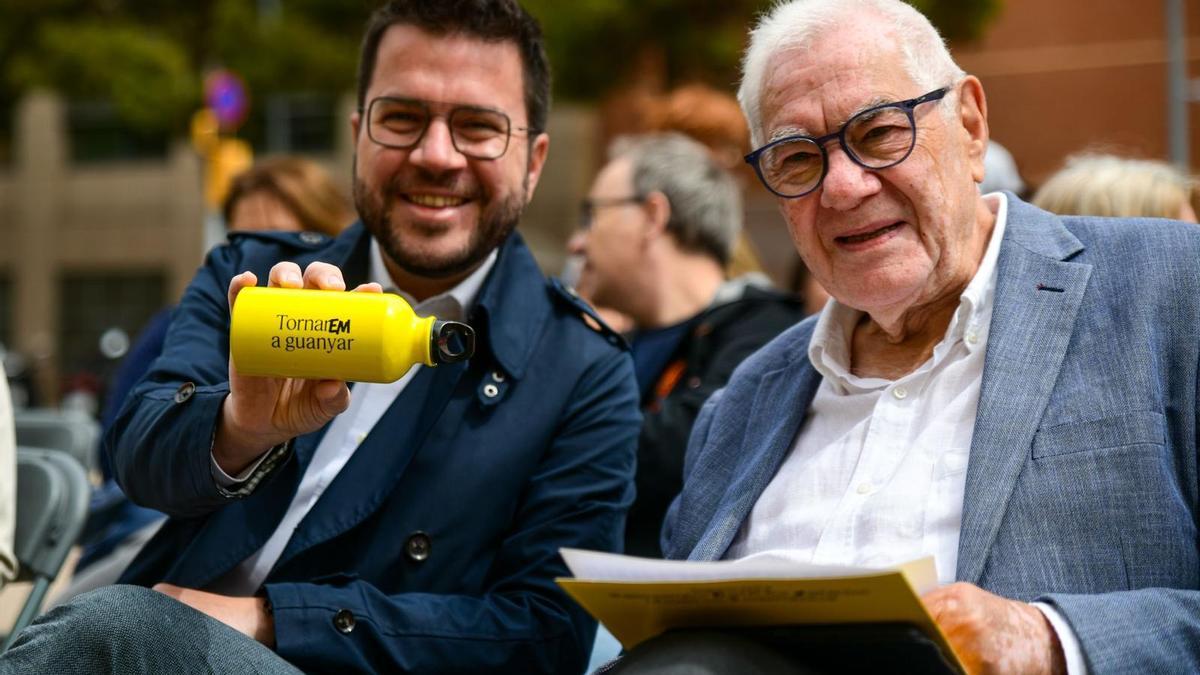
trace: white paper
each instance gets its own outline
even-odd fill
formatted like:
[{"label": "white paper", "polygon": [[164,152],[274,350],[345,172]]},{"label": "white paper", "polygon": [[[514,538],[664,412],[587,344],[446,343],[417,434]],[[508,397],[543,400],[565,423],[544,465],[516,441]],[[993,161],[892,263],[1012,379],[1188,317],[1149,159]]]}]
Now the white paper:
[{"label": "white paper", "polygon": [[[662,560],[567,548],[562,548],[560,553],[575,578],[596,581],[668,582],[677,581],[714,581],[748,579],[776,579],[850,577],[874,574],[898,569],[900,565],[881,568],[871,568],[847,566],[814,565],[789,559],[785,551],[766,552],[738,560],[705,562]],[[936,587],[936,571],[931,556],[916,561],[916,570],[910,568],[909,579],[918,595]]]}]

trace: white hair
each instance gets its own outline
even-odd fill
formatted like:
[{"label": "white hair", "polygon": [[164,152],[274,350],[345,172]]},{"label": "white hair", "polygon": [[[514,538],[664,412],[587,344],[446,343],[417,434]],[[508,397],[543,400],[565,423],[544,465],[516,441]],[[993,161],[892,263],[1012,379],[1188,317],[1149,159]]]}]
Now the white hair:
[{"label": "white hair", "polygon": [[884,21],[895,36],[904,59],[903,67],[916,85],[929,90],[961,79],[966,74],[953,60],[941,36],[924,15],[903,0],[786,0],[777,4],[761,18],[752,32],[743,61],[743,75],[738,97],[750,126],[753,146],[758,147],[766,141],[761,116],[762,90],[770,74],[767,70],[773,56],[786,50],[804,50],[825,33],[848,21],[861,24],[865,15],[872,14]]}]

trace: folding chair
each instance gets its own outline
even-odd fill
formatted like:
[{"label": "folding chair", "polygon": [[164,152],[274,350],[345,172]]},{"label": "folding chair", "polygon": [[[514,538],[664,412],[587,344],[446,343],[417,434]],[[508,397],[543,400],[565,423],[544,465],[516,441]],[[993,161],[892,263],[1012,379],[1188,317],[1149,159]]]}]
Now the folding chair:
[{"label": "folding chair", "polygon": [[15,553],[20,566],[17,581],[33,581],[33,587],[11,631],[0,649],[0,653],[8,649],[18,633],[28,625],[38,613],[51,582],[57,575],[86,520],[90,487],[83,469],[76,460],[59,451],[18,446],[17,463]]},{"label": "folding chair", "polygon": [[14,411],[14,422],[17,444],[25,447],[64,451],[74,457],[87,471],[97,468],[97,451],[100,434],[99,424],[87,414],[79,411],[62,411],[54,409],[20,409]]}]

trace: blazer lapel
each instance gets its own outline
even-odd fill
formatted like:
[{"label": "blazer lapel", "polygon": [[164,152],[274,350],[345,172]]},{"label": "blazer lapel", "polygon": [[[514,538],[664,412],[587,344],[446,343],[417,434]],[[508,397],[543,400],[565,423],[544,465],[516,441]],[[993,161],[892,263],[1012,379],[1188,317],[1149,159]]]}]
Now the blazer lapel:
[{"label": "blazer lapel", "polygon": [[[730,448],[737,460],[732,479],[723,493],[703,534],[689,555],[689,560],[717,560],[723,556],[756,502],[774,476],[793,443],[821,380],[819,375],[809,362],[806,351],[797,363],[768,373],[762,379],[751,407],[740,447]],[[808,342],[806,338],[799,348],[807,351]],[[761,435],[754,433],[755,428],[765,428]]]},{"label": "blazer lapel", "polygon": [[989,548],[994,541],[1019,474],[1028,457],[1034,435],[1051,396],[1090,276],[1091,265],[1063,261],[1083,249],[1082,244],[1054,217],[1009,197],[1009,218],[998,264],[998,274],[979,402],[967,472],[956,576],[961,581],[976,583],[983,572]]}]

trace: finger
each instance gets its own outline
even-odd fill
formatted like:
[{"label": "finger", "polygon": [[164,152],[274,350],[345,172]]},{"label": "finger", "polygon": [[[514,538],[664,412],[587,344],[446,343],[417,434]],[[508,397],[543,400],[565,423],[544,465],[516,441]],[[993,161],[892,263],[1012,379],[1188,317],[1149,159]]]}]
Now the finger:
[{"label": "finger", "polygon": [[229,307],[232,309],[237,296],[243,288],[256,286],[257,282],[257,277],[252,272],[246,271],[232,278],[229,285],[227,295]]},{"label": "finger", "polygon": [[303,281],[299,266],[292,262],[286,261],[278,263],[272,267],[269,276],[268,286],[272,287],[293,288],[301,288],[303,285]]},{"label": "finger", "polygon": [[348,408],[350,400],[349,388],[343,380],[322,380],[317,382],[313,390],[323,412],[331,418],[344,411]]},{"label": "finger", "polygon": [[346,286],[340,269],[333,265],[321,262],[315,262],[308,265],[304,272],[303,283],[305,288],[314,288],[328,290],[344,291]]},{"label": "finger", "polygon": [[354,290],[356,292],[382,293],[383,291],[382,287],[379,283],[371,282],[358,285]]}]

